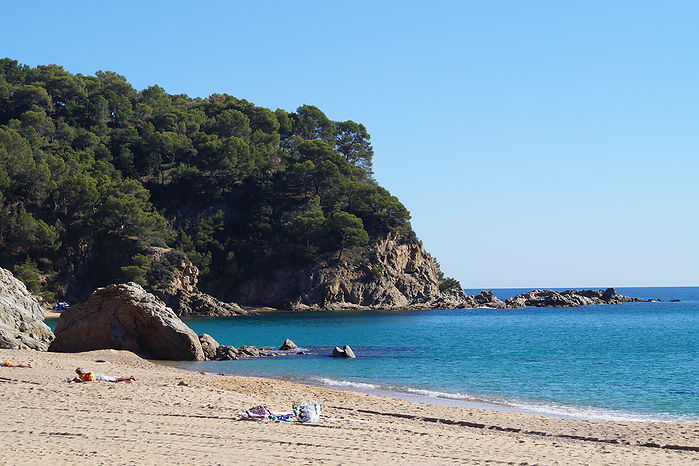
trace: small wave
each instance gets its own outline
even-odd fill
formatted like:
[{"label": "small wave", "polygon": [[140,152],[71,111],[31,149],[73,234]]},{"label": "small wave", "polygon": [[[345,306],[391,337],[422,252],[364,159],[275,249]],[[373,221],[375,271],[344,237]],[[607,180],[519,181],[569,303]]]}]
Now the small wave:
[{"label": "small wave", "polygon": [[338,380],[322,377],[313,377],[311,380],[318,382],[324,385],[330,386],[341,387],[347,387],[370,390],[374,390],[381,389],[380,386],[368,383],[358,382],[354,382],[342,380]]},{"label": "small wave", "polygon": [[[398,397],[402,394],[428,398],[452,400],[463,402],[463,407],[477,407],[490,409],[521,412],[558,417],[596,421],[658,422],[696,422],[698,418],[667,413],[648,414],[625,412],[593,407],[584,407],[546,402],[525,401],[521,400],[478,396],[461,393],[445,392],[407,387],[401,387],[343,380],[339,380],[325,377],[311,377],[312,381],[326,386],[367,391],[391,392]],[[377,393],[383,395],[386,393]]]},{"label": "small wave", "polygon": [[423,389],[407,388],[400,389],[409,393],[424,396],[435,398],[441,398],[459,400],[480,401],[475,398],[467,394],[442,392]]},{"label": "small wave", "polygon": [[582,407],[552,403],[524,402],[516,400],[509,400],[508,405],[523,411],[576,419],[582,419],[592,421],[617,421],[640,422],[687,422],[696,420],[689,417],[685,417],[674,414],[659,413],[655,414],[647,414],[616,411],[602,408],[588,407]]}]

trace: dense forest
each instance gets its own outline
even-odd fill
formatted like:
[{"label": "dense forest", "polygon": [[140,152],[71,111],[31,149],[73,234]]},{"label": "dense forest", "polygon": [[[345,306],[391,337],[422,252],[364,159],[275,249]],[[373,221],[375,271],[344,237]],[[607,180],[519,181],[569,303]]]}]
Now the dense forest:
[{"label": "dense forest", "polygon": [[156,84],[138,92],[124,77],[109,71],[90,76],[69,73],[57,65],[30,67],[8,58],[0,60],[0,266],[13,270],[33,291],[51,298],[70,296],[81,298],[97,286],[120,280],[133,280],[150,286],[168,274],[167,265],[154,265],[147,251],[153,247],[170,248],[173,261],[186,254],[200,269],[203,288],[216,293],[273,267],[333,260],[367,260],[364,251],[373,242],[391,232],[408,242],[416,242],[407,208],[372,178],[373,151],[366,127],[352,121],[331,121],[319,108],[305,104],[292,113],[279,109],[272,111],[223,93],[204,98],[170,94]]}]

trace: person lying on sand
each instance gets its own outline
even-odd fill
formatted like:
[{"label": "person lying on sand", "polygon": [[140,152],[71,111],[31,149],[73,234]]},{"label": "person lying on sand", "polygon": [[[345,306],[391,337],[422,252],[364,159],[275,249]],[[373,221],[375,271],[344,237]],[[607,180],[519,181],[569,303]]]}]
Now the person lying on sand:
[{"label": "person lying on sand", "polygon": [[15,363],[8,360],[7,360],[0,363],[0,367],[11,367],[26,368],[30,368],[33,367],[29,364]]},{"label": "person lying on sand", "polygon": [[129,377],[114,377],[101,374],[93,372],[86,372],[82,369],[78,367],[75,372],[77,373],[78,377],[76,377],[71,381],[78,383],[95,381],[116,382],[130,382],[136,380],[133,376]]}]

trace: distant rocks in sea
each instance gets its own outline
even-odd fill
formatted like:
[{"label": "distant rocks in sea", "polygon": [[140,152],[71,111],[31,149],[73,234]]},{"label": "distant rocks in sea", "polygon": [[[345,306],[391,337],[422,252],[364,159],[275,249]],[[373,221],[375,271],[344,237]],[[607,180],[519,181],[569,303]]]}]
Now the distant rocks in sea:
[{"label": "distant rocks in sea", "polygon": [[345,345],[345,346],[341,348],[339,347],[335,347],[332,352],[332,357],[337,358],[356,358],[356,356],[351,347],[347,345]]},{"label": "distant rocks in sea", "polygon": [[293,341],[287,338],[284,342],[279,349],[280,350],[288,351],[289,350],[297,349],[298,347]]},{"label": "distant rocks in sea", "polygon": [[36,298],[28,291],[25,285],[6,269],[0,268],[0,348],[10,348],[46,350],[54,335],[48,326],[44,323],[43,310]]},{"label": "distant rocks in sea", "polygon": [[626,302],[657,302],[657,299],[651,299],[631,298],[618,294],[615,288],[609,288],[605,290],[576,290],[556,291],[548,289],[539,289],[524,293],[508,299],[504,302],[507,308],[540,307],[577,307],[589,305],[612,304],[620,304]]},{"label": "distant rocks in sea", "polygon": [[463,307],[477,308],[482,307],[501,309],[506,307],[506,303],[496,297],[495,297],[493,292],[488,290],[483,290],[477,295],[466,295],[464,299],[467,305]]}]

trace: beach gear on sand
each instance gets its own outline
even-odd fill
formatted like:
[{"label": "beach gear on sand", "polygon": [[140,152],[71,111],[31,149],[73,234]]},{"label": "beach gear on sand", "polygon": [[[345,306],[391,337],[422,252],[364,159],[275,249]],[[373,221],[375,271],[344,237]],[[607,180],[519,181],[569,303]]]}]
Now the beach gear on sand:
[{"label": "beach gear on sand", "polygon": [[311,400],[306,402],[298,404],[293,404],[293,410],[296,417],[299,422],[307,423],[308,422],[317,422],[320,418],[323,408],[323,406],[313,400]]},{"label": "beach gear on sand", "polygon": [[272,414],[265,405],[259,405],[249,409],[245,412],[248,417],[252,419],[264,419],[271,418]]},{"label": "beach gear on sand", "polygon": [[259,405],[251,408],[245,411],[245,415],[251,419],[267,419],[275,421],[308,423],[309,422],[316,422],[320,419],[323,406],[312,400],[304,403],[297,404],[293,404],[293,413],[284,413],[272,412],[264,405]]},{"label": "beach gear on sand", "polygon": [[298,420],[297,419],[294,414],[290,413],[281,413],[279,414],[271,414],[269,417],[270,420],[277,421],[291,422],[295,422]]}]

